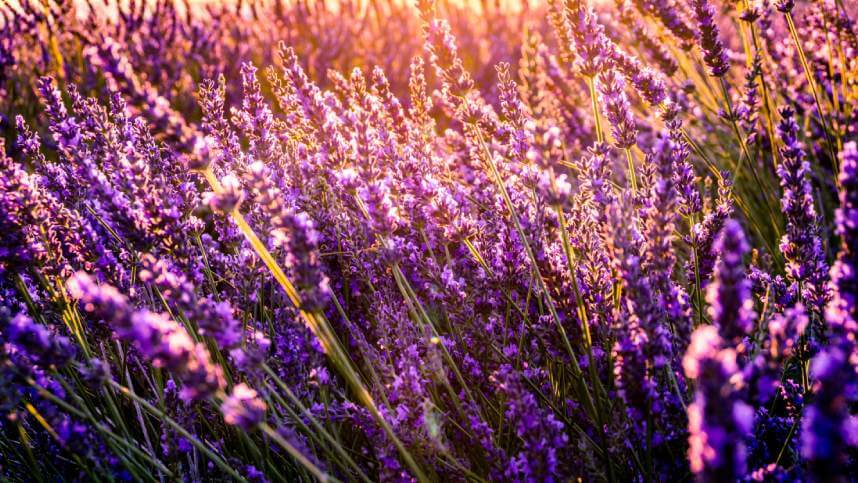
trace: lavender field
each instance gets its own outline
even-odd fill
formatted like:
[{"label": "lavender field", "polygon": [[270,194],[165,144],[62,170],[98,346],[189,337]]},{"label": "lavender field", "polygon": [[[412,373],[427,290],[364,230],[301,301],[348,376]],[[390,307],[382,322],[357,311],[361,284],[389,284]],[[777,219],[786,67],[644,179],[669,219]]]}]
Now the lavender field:
[{"label": "lavender field", "polygon": [[362,482],[761,481],[851,482],[858,480],[858,28],[856,0],[545,0],[453,2],[446,0],[277,0],[189,3],[182,0],[0,0],[0,481],[358,481]]}]

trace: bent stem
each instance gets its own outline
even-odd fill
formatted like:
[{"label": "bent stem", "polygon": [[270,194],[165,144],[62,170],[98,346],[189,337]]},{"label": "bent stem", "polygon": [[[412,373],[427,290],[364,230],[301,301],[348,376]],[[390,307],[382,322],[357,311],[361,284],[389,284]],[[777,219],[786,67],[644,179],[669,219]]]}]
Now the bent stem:
[{"label": "bent stem", "polygon": [[194,436],[169,416],[154,406],[145,399],[137,395],[130,389],[111,380],[107,383],[121,394],[131,399],[152,415],[165,422],[184,438],[198,449],[216,465],[236,480],[247,483],[247,480],[239,474],[207,445]]},{"label": "bent stem", "polygon": [[297,461],[309,471],[319,482],[337,482],[338,480],[324,472],[320,469],[268,424],[263,422],[258,425],[258,428],[285,450]]},{"label": "bent stem", "polygon": [[[412,456],[379,411],[372,397],[338,341],[323,314],[303,310],[300,297],[295,287],[236,207],[229,214],[249,243],[283,289],[311,331],[323,347],[326,354],[355,393],[361,403],[366,407],[394,444],[405,463],[419,481],[424,482],[429,481]],[[223,188],[211,168],[207,167],[201,172],[213,190],[217,193],[222,192]]]}]

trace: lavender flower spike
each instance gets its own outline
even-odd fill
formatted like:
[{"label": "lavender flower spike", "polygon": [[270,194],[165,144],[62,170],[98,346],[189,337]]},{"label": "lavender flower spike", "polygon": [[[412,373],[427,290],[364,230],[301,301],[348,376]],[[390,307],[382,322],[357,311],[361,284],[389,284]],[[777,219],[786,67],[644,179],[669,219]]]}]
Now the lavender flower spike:
[{"label": "lavender flower spike", "polygon": [[837,339],[833,343],[848,344],[855,348],[858,331],[858,146],[854,141],[845,144],[841,153],[840,194],[840,207],[835,211],[836,232],[840,239],[840,247],[837,258],[831,269],[831,285],[833,289],[832,299],[826,308],[826,318],[832,338]]},{"label": "lavender flower spike", "polygon": [[611,132],[616,146],[621,149],[631,148],[636,142],[637,128],[625,90],[625,83],[622,77],[615,70],[611,69],[601,73],[599,77],[599,89],[602,96],[605,114],[611,126]]},{"label": "lavender flower spike", "polygon": [[132,343],[143,356],[151,360],[154,366],[168,369],[183,382],[182,397],[186,400],[197,400],[204,399],[214,393],[225,384],[222,369],[211,361],[208,351],[204,345],[195,343],[184,328],[165,315],[151,312],[147,310],[134,310],[129,304],[128,300],[114,288],[108,285],[100,286],[88,275],[79,271],[68,280],[67,287],[69,294],[77,300],[82,310],[106,321],[120,338]]},{"label": "lavender flower spike", "polygon": [[198,297],[195,292],[194,285],[167,260],[158,258],[149,254],[141,256],[142,269],[140,273],[141,281],[151,283],[157,287],[173,310],[177,310],[195,324],[201,335],[213,337],[221,349],[229,349],[237,345],[241,339],[241,328],[240,323],[233,315],[233,310],[228,302],[216,302],[210,297]]},{"label": "lavender flower spike", "polygon": [[810,481],[821,482],[851,481],[849,475],[853,475],[857,464],[853,456],[858,448],[858,417],[850,413],[850,409],[858,399],[858,377],[856,379],[854,354],[850,363],[849,354],[837,346],[829,346],[813,358],[811,365],[811,375],[815,379],[813,401],[805,410],[802,421],[801,454],[808,464],[808,476]]},{"label": "lavender flower spike", "polygon": [[743,440],[750,432],[753,422],[753,409],[740,400],[733,382],[739,373],[736,351],[731,348],[724,348],[724,342],[714,326],[702,326],[693,333],[690,345],[683,360],[683,366],[687,377],[698,380],[693,403],[688,406],[689,460],[691,469],[699,481],[735,481],[744,477],[746,464],[746,448]]},{"label": "lavender flower spike", "polygon": [[704,55],[704,61],[709,68],[710,74],[714,77],[721,77],[726,73],[729,68],[728,60],[723,45],[718,36],[718,28],[715,22],[715,7],[707,0],[692,0],[691,4],[693,9],[700,29],[699,34],[700,45]]},{"label": "lavender flower spike", "polygon": [[709,314],[713,323],[718,329],[723,338],[733,344],[738,344],[752,331],[756,315],[749,282],[746,276],[743,258],[748,252],[749,248],[740,224],[733,220],[727,220],[713,248],[719,259],[716,266],[712,283],[707,287],[706,300],[709,305]]},{"label": "lavender flower spike", "polygon": [[221,411],[227,424],[235,425],[245,430],[250,430],[263,421],[264,416],[267,406],[258,396],[256,391],[242,383],[235,386],[230,395],[226,398],[221,406]]},{"label": "lavender flower spike", "polygon": [[855,142],[845,144],[841,154],[840,193],[840,207],[836,213],[836,230],[841,239],[841,246],[837,259],[831,271],[833,296],[825,311],[829,332],[829,344],[811,361],[811,374],[815,380],[812,404],[806,408],[802,424],[802,456],[808,461],[808,476],[811,481],[849,481],[849,475],[854,475],[858,464],[855,455],[858,448],[858,420],[853,409],[858,401],[858,353],[855,340],[858,329],[856,298],[858,294],[858,254],[855,249],[858,242],[858,153]]},{"label": "lavender flower spike", "polygon": [[784,144],[781,150],[782,161],[777,170],[783,192],[781,202],[786,221],[786,232],[780,241],[780,248],[787,262],[787,274],[790,279],[800,285],[808,308],[821,315],[829,298],[828,279],[828,267],[819,232],[819,221],[815,208],[809,176],[810,167],[798,137],[798,127],[791,108],[787,107],[781,110],[782,120],[777,128]]}]

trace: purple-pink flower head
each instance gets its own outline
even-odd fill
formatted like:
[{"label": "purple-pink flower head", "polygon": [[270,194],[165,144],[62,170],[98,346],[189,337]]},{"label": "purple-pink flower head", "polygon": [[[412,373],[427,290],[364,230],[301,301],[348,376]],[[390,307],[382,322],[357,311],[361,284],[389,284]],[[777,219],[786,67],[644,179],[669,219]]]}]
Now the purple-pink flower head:
[{"label": "purple-pink flower head", "polygon": [[736,351],[731,348],[724,348],[725,343],[714,326],[700,326],[692,335],[691,341],[683,361],[686,377],[697,380],[694,401],[687,407],[688,423],[688,456],[691,469],[699,481],[734,481],[743,477],[745,473],[747,452],[744,441],[753,426],[754,410],[741,400],[736,385],[736,379],[740,376]]},{"label": "purple-pink flower head", "polygon": [[729,68],[728,61],[724,46],[719,37],[719,33],[715,18],[715,7],[707,0],[692,0],[691,5],[693,9],[698,23],[700,47],[704,55],[704,61],[709,69],[711,75],[715,77],[721,77],[726,73]]},{"label": "purple-pink flower head", "polygon": [[222,369],[211,361],[208,351],[204,345],[195,343],[186,330],[165,314],[151,312],[145,309],[136,310],[130,306],[128,299],[111,286],[105,285],[100,286],[86,273],[78,272],[69,279],[66,285],[69,294],[84,312],[105,321],[119,338],[132,343],[137,350],[156,367],[168,369],[183,382],[182,396],[188,400],[204,399],[218,390],[224,383]]},{"label": "purple-pink flower head", "polygon": [[220,191],[209,195],[208,203],[212,209],[220,212],[229,213],[238,208],[244,199],[244,194],[239,180],[233,173],[225,176],[220,180],[221,186]]},{"label": "purple-pink flower head", "polygon": [[74,347],[68,338],[51,332],[48,327],[35,322],[28,316],[24,314],[18,314],[7,321],[4,312],[0,307],[0,343],[7,342],[16,350],[24,354],[31,359],[33,363],[45,366],[55,365],[60,367],[66,365],[75,355]]},{"label": "purple-pink flower head", "polygon": [[806,158],[802,143],[798,138],[799,128],[794,118],[794,111],[787,107],[781,110],[782,120],[777,127],[784,145],[781,149],[782,162],[778,165],[777,170],[782,190],[781,205],[786,223],[786,229],[780,243],[780,248],[787,263],[787,275],[791,280],[800,284],[802,289],[802,295],[809,309],[821,315],[830,296],[828,284],[828,265],[820,234],[819,218],[816,211],[810,179],[810,165]]},{"label": "purple-pink flower head", "polygon": [[256,391],[242,382],[234,387],[232,391],[223,402],[220,409],[223,414],[224,420],[227,424],[235,425],[244,430],[249,430],[253,428],[263,421],[267,405],[258,395]]},{"label": "purple-pink flower head", "polygon": [[629,148],[636,144],[637,128],[625,90],[625,83],[622,77],[615,70],[611,69],[603,72],[599,75],[599,89],[602,96],[602,103],[605,114],[611,126],[611,131],[616,147],[623,149]]},{"label": "purple-pink flower head", "polygon": [[756,315],[754,311],[754,305],[743,259],[750,249],[740,224],[733,220],[728,220],[713,248],[718,257],[714,273],[713,280],[707,288],[706,300],[709,305],[709,315],[713,323],[719,330],[722,337],[733,344],[737,344],[750,333],[754,326]]},{"label": "purple-pink flower head", "polygon": [[826,310],[826,319],[834,337],[855,347],[858,330],[858,145],[854,142],[845,143],[841,156],[840,191],[839,196],[840,206],[835,213],[835,230],[840,239],[840,247],[837,258],[830,271],[833,296]]}]

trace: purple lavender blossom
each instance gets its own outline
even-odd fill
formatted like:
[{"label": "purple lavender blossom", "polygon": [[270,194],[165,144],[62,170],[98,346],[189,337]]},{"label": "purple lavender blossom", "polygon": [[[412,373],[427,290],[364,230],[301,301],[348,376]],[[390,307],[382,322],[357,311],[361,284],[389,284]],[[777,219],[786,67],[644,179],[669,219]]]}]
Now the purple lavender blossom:
[{"label": "purple lavender blossom", "polygon": [[683,11],[677,3],[672,0],[636,0],[635,3],[638,9],[659,19],[663,25],[685,44],[689,44],[695,37],[694,33],[688,25]]},{"label": "purple lavender blossom", "polygon": [[434,19],[425,27],[426,43],[426,49],[430,61],[436,68],[439,78],[443,79],[445,88],[455,95],[465,95],[473,86],[473,81],[469,73],[465,69],[462,61],[458,54],[455,37],[450,32],[450,26],[446,21]]},{"label": "purple lavender blossom", "polygon": [[858,421],[852,409],[858,398],[858,377],[855,370],[855,355],[845,352],[839,346],[830,346],[815,356],[811,363],[811,376],[815,379],[813,401],[805,410],[802,421],[802,433],[801,453],[808,463],[810,481],[848,481],[849,475],[854,473],[856,463],[853,458],[858,444]]},{"label": "purple lavender blossom", "polygon": [[810,167],[798,137],[798,127],[794,118],[794,111],[788,107],[781,110],[782,120],[778,126],[778,130],[784,144],[781,150],[782,161],[777,170],[783,192],[781,202],[787,225],[779,246],[787,262],[787,274],[791,280],[800,285],[801,293],[809,307],[817,314],[822,314],[829,298],[828,279],[828,266],[819,232],[820,228],[815,206],[809,177]]},{"label": "purple lavender blossom", "polygon": [[141,281],[152,284],[158,288],[171,307],[176,310],[199,328],[201,335],[213,337],[221,349],[228,349],[232,348],[241,341],[241,331],[240,322],[234,318],[232,308],[228,302],[216,302],[210,297],[201,298],[196,295],[194,286],[167,261],[147,254],[142,257],[142,269],[140,275]]},{"label": "purple lavender blossom", "polygon": [[709,69],[710,74],[714,77],[723,77],[729,68],[729,65],[724,45],[719,38],[718,28],[715,22],[715,7],[707,0],[692,0],[691,5],[693,9],[698,23],[700,47],[704,55],[704,60]]},{"label": "purple lavender blossom", "polygon": [[854,349],[857,345],[856,334],[858,330],[858,247],[858,174],[858,145],[854,142],[846,143],[841,154],[840,192],[839,196],[840,206],[835,212],[836,232],[840,239],[840,246],[836,260],[831,269],[831,277],[832,297],[826,309],[826,320],[836,344],[851,344]]},{"label": "purple lavender blossom", "polygon": [[577,55],[576,65],[581,74],[588,77],[595,78],[599,73],[603,72],[609,63],[610,55],[610,44],[604,33],[604,27],[598,22],[595,11],[585,8],[580,8],[576,11],[567,8],[566,15],[570,23]]},{"label": "purple lavender blossom", "polygon": [[599,89],[601,93],[606,116],[611,126],[611,130],[616,146],[621,149],[631,148],[636,143],[637,127],[624,89],[625,83],[615,70],[609,70],[601,73],[599,77]]},{"label": "purple lavender blossom", "polygon": [[732,182],[726,175],[722,175],[718,190],[718,197],[714,209],[705,214],[704,219],[693,226],[688,241],[695,249],[690,260],[686,263],[685,267],[688,280],[698,279],[702,288],[708,285],[710,277],[714,269],[718,254],[713,248],[718,236],[727,221],[733,214],[732,191]]},{"label": "purple lavender blossom", "polygon": [[799,338],[806,328],[809,322],[803,307],[799,304],[795,307],[790,309],[784,314],[779,314],[772,318],[768,323],[769,335],[769,356],[775,361],[782,361],[797,354],[796,353],[799,342]]},{"label": "purple lavender blossom", "polygon": [[811,360],[811,375],[816,381],[813,388],[813,403],[806,408],[802,423],[802,455],[808,462],[809,476],[812,481],[847,481],[858,465],[855,455],[858,444],[858,419],[855,415],[854,409],[858,396],[858,346],[855,339],[858,326],[856,303],[855,247],[858,231],[857,189],[858,159],[857,145],[853,142],[845,146],[841,157],[840,190],[840,207],[836,212],[837,231],[841,238],[841,246],[837,260],[831,270],[833,294],[825,313],[830,335],[829,345]]},{"label": "purple lavender blossom", "polygon": [[739,371],[736,350],[724,347],[724,341],[718,334],[718,329],[713,326],[702,326],[694,332],[683,362],[686,376],[697,381],[694,401],[688,406],[689,460],[692,471],[700,481],[733,481],[744,476],[746,468],[746,448],[744,440],[749,434],[752,427],[754,414],[752,408],[739,399],[734,380]]},{"label": "purple lavender blossom", "polygon": [[224,385],[222,369],[211,361],[208,351],[202,344],[195,343],[184,328],[165,315],[142,310],[135,310],[129,305],[128,300],[111,286],[100,286],[86,273],[77,273],[68,280],[67,287],[70,296],[75,299],[83,311],[103,320],[112,327],[118,337],[133,343],[140,352],[151,361],[154,366],[168,369],[178,376],[186,384],[182,390],[182,397],[186,400],[196,400],[205,399]]},{"label": "purple lavender blossom", "polygon": [[220,180],[221,188],[219,192],[209,194],[208,205],[214,210],[225,213],[229,213],[239,208],[244,198],[244,194],[239,179],[233,173],[225,176]]},{"label": "purple lavender blossom", "polygon": [[521,452],[510,460],[503,477],[518,481],[555,481],[566,471],[559,465],[561,452],[568,451],[568,437],[563,431],[563,424],[555,419],[551,413],[540,417],[536,398],[524,388],[519,379],[521,375],[517,374],[511,367],[504,366],[493,377],[499,390],[508,396],[508,401],[505,413],[507,418],[515,423],[514,429],[517,436],[523,440],[524,446]]},{"label": "purple lavender blossom", "polygon": [[263,421],[267,405],[258,397],[258,393],[244,383],[240,383],[234,387],[232,391],[223,402],[220,409],[223,414],[224,420],[227,424],[235,425],[246,431],[252,429]]},{"label": "purple lavender blossom", "polygon": [[735,345],[741,343],[751,332],[754,327],[756,316],[750,290],[750,283],[747,277],[743,258],[748,253],[749,247],[742,229],[738,222],[729,219],[725,224],[713,248],[714,252],[718,254],[718,261],[715,268],[713,280],[707,288],[706,300],[709,305],[709,316],[723,338],[727,343]]},{"label": "purple lavender blossom", "polygon": [[[0,292],[0,480],[300,480],[308,475],[271,444],[288,442],[331,477],[344,480],[423,481],[662,481],[682,475],[701,481],[848,481],[855,472],[856,345],[858,112],[855,96],[858,25],[848,15],[852,1],[749,0],[734,10],[708,0],[616,0],[616,8],[573,0],[552,0],[542,7],[519,2],[439,2],[374,2],[223,2],[185,10],[181,1],[0,0]],[[286,294],[271,273],[272,259],[296,289]],[[773,192],[782,194],[782,217],[762,203]],[[736,125],[750,155],[737,166]],[[728,122],[717,106],[727,100],[736,108]],[[773,105],[789,102],[778,128]],[[592,143],[597,125],[609,140]],[[634,191],[626,186],[625,172],[635,173]],[[837,182],[825,174],[841,166]]]},{"label": "purple lavender blossom", "polygon": [[254,193],[256,201],[263,207],[270,219],[274,244],[284,249],[285,253],[284,264],[293,272],[293,281],[298,289],[303,307],[310,311],[323,310],[330,295],[329,281],[323,272],[318,249],[319,237],[313,222],[306,213],[294,213],[285,205],[282,190],[272,183],[272,171],[259,160],[250,165],[248,172],[249,181]]},{"label": "purple lavender blossom", "polygon": [[45,366],[54,366],[61,367],[67,364],[75,356],[74,347],[67,337],[52,333],[48,328],[35,322],[29,317],[23,314],[19,314],[13,317],[7,322],[2,319],[6,318],[0,312],[0,335],[7,342],[25,354],[35,363]]}]

